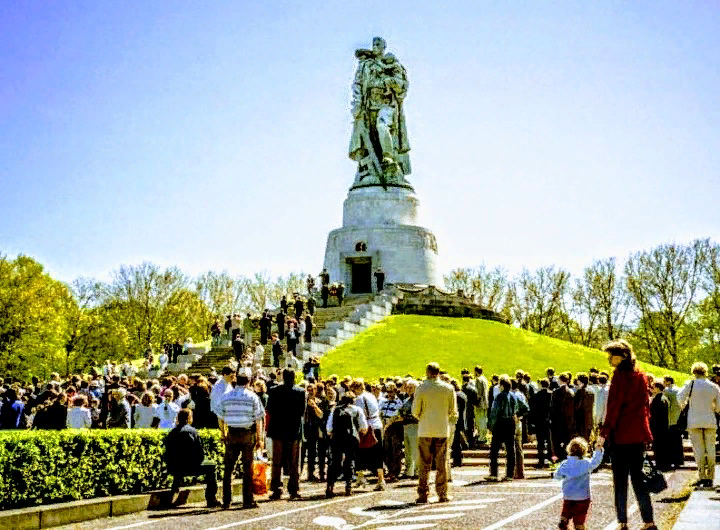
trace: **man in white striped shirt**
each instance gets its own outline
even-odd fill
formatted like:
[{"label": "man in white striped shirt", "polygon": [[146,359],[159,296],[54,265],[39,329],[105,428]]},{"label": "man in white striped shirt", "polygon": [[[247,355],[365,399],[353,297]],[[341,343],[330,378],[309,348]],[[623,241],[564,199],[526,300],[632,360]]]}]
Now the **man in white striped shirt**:
[{"label": "man in white striped shirt", "polygon": [[223,508],[228,509],[232,500],[232,493],[231,480],[237,459],[241,456],[243,468],[243,505],[245,509],[257,507],[252,491],[252,469],[253,453],[255,449],[262,450],[264,443],[264,425],[265,411],[257,394],[247,388],[251,375],[245,370],[241,370],[238,374],[232,390],[224,394],[217,405],[217,410],[221,423],[221,434],[226,446],[224,462],[223,491]]}]

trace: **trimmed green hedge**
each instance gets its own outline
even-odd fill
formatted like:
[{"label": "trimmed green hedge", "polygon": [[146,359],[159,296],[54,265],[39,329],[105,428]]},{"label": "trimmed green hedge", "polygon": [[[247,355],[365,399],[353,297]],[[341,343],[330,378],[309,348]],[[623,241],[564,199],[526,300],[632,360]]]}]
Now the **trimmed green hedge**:
[{"label": "trimmed green hedge", "polygon": [[[171,487],[171,481],[163,460],[165,431],[153,429],[113,429],[109,430],[25,431],[0,431],[0,509],[9,509],[113,495],[135,494]],[[217,430],[199,430],[204,445],[206,458],[214,460],[218,463],[218,477],[221,478],[224,449]],[[202,482],[202,477],[186,478],[186,484]]]}]

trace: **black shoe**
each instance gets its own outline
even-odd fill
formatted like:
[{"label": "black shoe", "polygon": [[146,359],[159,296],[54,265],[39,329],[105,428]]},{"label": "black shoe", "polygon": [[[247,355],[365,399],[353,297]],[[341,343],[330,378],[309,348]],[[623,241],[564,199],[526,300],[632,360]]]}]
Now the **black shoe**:
[{"label": "black shoe", "polygon": [[336,495],[333,491],[328,489],[325,493],[326,498],[329,499],[334,498]]},{"label": "black shoe", "polygon": [[214,500],[207,503],[206,508],[210,509],[215,508],[222,506],[223,506],[218,500]]},{"label": "black shoe", "polygon": [[301,494],[298,492],[294,493],[293,493],[289,495],[290,500],[301,500],[302,498]]},{"label": "black shoe", "polygon": [[258,503],[253,501],[254,502],[246,504],[244,502],[243,506],[243,509],[251,509],[258,508]]},{"label": "black shoe", "polygon": [[268,498],[271,500],[278,500],[281,498],[282,494],[282,492],[280,491],[276,491],[272,493],[272,495]]},{"label": "black shoe", "polygon": [[415,502],[417,504],[428,504],[428,497],[422,495],[418,497]]}]

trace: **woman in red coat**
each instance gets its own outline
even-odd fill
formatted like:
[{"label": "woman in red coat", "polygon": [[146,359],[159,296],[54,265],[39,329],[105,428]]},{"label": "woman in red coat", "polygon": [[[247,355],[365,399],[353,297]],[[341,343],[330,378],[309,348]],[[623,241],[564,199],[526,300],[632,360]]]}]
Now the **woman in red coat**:
[{"label": "woman in red coat", "polygon": [[649,492],[644,488],[642,470],[644,457],[645,445],[653,441],[649,425],[650,411],[647,389],[648,385],[645,375],[637,369],[635,355],[630,344],[623,339],[609,342],[603,349],[607,352],[609,364],[615,368],[609,391],[606,416],[596,445],[602,447],[606,438],[610,438],[615,506],[620,529],[627,529],[628,476],[630,477],[644,525],[643,530],[658,530],[653,521],[653,510]]}]

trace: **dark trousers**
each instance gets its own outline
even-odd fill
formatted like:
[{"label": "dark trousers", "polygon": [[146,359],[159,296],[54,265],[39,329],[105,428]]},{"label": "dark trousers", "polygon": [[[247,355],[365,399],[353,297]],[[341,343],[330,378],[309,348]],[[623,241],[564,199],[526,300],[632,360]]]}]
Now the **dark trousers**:
[{"label": "dark trousers", "polygon": [[206,502],[209,504],[215,503],[218,487],[216,475],[216,466],[215,462],[208,462],[200,465],[197,469],[185,470],[173,475],[173,480],[171,492],[173,498],[179,491],[183,484],[183,478],[187,476],[205,476],[205,486],[206,484],[205,495]]},{"label": "dark trousers", "polygon": [[538,467],[545,467],[545,460],[550,460],[551,456],[550,443],[550,433],[547,426],[537,426],[536,429],[537,446],[539,462]]},{"label": "dark trousers", "polygon": [[283,470],[289,477],[288,490],[291,495],[297,494],[299,490],[299,464],[300,444],[300,440],[284,440],[272,438],[272,453],[271,490],[276,493],[282,493],[282,483],[281,479]]},{"label": "dark trousers", "polygon": [[617,517],[618,523],[627,523],[628,481],[628,475],[633,487],[643,522],[648,523],[653,522],[653,509],[649,493],[644,486],[642,473],[644,450],[644,444],[617,444],[613,446],[612,463],[613,485]]},{"label": "dark trousers", "polygon": [[398,422],[391,425],[386,429],[384,438],[385,462],[387,466],[389,475],[396,477],[400,475],[402,464],[404,440],[404,431],[402,422]]},{"label": "dark trousers", "polygon": [[357,441],[347,441],[344,443],[333,440],[330,445],[332,454],[327,476],[327,490],[332,491],[342,469],[343,478],[346,485],[346,489],[350,489],[352,480],[354,464],[358,445]]},{"label": "dark trousers", "polygon": [[514,477],[515,459],[515,423],[513,419],[509,418],[499,418],[492,430],[492,438],[490,452],[490,475],[495,477],[498,476],[498,455],[501,444],[504,445],[506,457],[506,476],[511,478]]},{"label": "dark trousers", "polygon": [[669,450],[669,431],[656,432],[656,431],[652,432],[653,440],[653,447],[654,459],[657,466],[661,471],[668,471],[671,465]]},{"label": "dark trousers", "polygon": [[263,346],[267,344],[268,336],[268,332],[267,328],[263,327],[261,330],[260,342]]},{"label": "dark trousers", "polygon": [[682,432],[675,424],[669,427],[667,446],[669,462],[673,466],[680,467],[684,465],[684,454]]},{"label": "dark trousers", "polygon": [[318,440],[317,436],[306,436],[307,440],[302,443],[301,471],[304,467],[305,462],[307,462],[308,478],[310,478],[315,475],[315,471],[318,451]]},{"label": "dark trousers", "polygon": [[227,506],[231,504],[232,500],[232,476],[239,456],[242,462],[243,472],[242,488],[243,490],[243,504],[248,505],[252,504],[254,500],[252,489],[252,468],[253,454],[256,444],[256,437],[255,428],[249,429],[229,427],[225,443],[225,449],[223,483],[223,505]]},{"label": "dark trousers", "polygon": [[570,435],[566,427],[560,426],[561,427],[551,428],[551,438],[553,455],[560,461],[567,459],[567,445],[570,440]]}]

